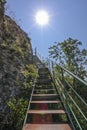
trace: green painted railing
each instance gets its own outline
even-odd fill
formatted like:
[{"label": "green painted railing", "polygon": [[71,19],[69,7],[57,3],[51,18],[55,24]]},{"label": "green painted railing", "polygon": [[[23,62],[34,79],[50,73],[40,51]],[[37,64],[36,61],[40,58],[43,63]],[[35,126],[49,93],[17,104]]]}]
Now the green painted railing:
[{"label": "green painted railing", "polygon": [[86,92],[87,90],[87,83],[69,71],[63,67],[59,65],[55,65],[57,66],[53,69],[53,79],[55,80],[56,88],[58,92],[59,93],[64,106],[68,115],[68,117],[72,125],[73,129],[74,130],[86,130],[87,128],[87,98],[84,97],[85,94],[87,94]]},{"label": "green painted railing", "polygon": [[[24,127],[27,121],[27,116],[29,115],[27,113],[30,108],[30,103],[32,99],[32,96],[34,91],[34,88],[35,88],[35,81],[32,87],[32,92],[31,92],[30,100],[29,100],[29,103],[27,108],[26,115],[25,115],[24,123],[23,123],[23,127],[22,130],[24,130]],[[36,81],[36,80],[35,80]]]},{"label": "green painted railing", "polygon": [[[51,73],[51,75],[55,83],[55,85],[56,89],[59,94],[66,111],[71,124],[72,124],[73,130],[85,130],[87,129],[87,93],[86,94],[87,89],[87,83],[75,75],[74,74],[63,67],[59,65],[56,65],[56,67],[53,67],[53,61],[51,66],[44,65],[47,67],[48,67]],[[24,120],[24,126],[27,118],[27,114],[26,112],[25,122]],[[30,100],[32,99],[33,89],[32,92]],[[30,104],[29,102],[28,110],[29,110]],[[86,96],[84,96],[84,92],[86,95]]]}]

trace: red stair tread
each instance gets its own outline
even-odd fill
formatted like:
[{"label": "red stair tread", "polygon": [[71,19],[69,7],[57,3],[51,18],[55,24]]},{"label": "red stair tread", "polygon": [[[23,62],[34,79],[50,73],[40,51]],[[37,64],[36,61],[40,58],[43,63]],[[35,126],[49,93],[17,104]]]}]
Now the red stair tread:
[{"label": "red stair tread", "polygon": [[66,112],[63,110],[30,110],[26,113],[35,114],[64,114]]},{"label": "red stair tread", "polygon": [[61,100],[57,100],[53,101],[32,101],[29,103],[59,103],[60,101]]},{"label": "red stair tread", "polygon": [[69,124],[26,124],[24,128],[24,130],[72,130]]}]

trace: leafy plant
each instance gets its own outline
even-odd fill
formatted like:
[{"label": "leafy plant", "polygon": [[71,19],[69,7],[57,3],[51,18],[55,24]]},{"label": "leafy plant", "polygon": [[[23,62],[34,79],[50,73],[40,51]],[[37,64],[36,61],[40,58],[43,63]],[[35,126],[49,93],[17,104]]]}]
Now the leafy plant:
[{"label": "leafy plant", "polygon": [[18,99],[13,98],[13,100],[12,101],[8,101],[7,103],[10,109],[10,115],[9,116],[11,117],[12,121],[12,128],[14,125],[14,129],[19,130],[22,128],[23,123],[25,116],[26,111],[28,104],[28,100],[21,99],[23,98],[16,100]]},{"label": "leafy plant", "polygon": [[61,65],[65,66],[72,72],[78,76],[83,79],[87,76],[87,73],[85,67],[87,64],[87,50],[85,49],[80,49],[79,45],[80,47],[82,44],[83,43],[75,39],[69,38],[69,39],[62,41],[64,42],[59,43],[55,43],[54,45],[49,48],[49,51],[50,57],[56,60],[57,60],[57,62]]}]

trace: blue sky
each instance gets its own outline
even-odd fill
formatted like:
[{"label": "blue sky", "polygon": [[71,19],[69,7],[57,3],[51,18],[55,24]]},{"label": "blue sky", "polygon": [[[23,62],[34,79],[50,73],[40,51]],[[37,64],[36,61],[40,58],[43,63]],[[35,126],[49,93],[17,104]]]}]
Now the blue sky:
[{"label": "blue sky", "polygon": [[[87,49],[87,0],[7,0],[7,9],[6,14],[11,15],[9,16],[14,17],[17,22],[21,27],[29,36],[31,39],[32,46],[33,50],[36,46],[38,51],[42,56],[47,57],[48,55],[48,48],[54,44],[54,42],[61,42],[69,38],[69,37],[80,40],[83,43],[82,48],[83,48]],[[35,17],[36,12],[41,9],[46,10],[50,16],[49,24],[47,26],[41,27],[40,26],[36,24]]]}]

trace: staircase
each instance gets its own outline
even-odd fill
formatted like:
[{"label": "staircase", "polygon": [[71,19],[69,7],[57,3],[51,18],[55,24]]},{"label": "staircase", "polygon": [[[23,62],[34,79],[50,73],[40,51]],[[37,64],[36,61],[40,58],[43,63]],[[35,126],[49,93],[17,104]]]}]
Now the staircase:
[{"label": "staircase", "polygon": [[72,128],[70,122],[68,118],[67,113],[64,108],[63,104],[60,98],[59,94],[56,90],[55,84],[54,83],[52,79],[49,71],[48,68],[40,68],[38,71],[39,77],[32,91],[32,92],[29,104],[24,125],[23,130],[72,130]]}]

